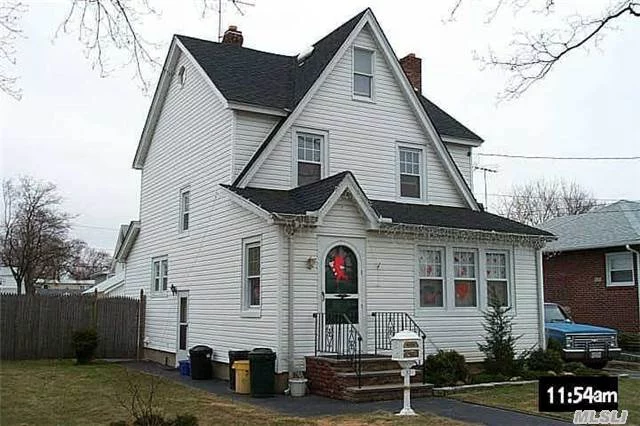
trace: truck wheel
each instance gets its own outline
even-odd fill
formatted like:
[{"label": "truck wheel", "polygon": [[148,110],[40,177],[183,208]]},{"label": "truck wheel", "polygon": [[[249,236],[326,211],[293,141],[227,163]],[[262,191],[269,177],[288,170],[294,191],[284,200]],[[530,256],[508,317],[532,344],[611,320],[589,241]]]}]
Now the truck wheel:
[{"label": "truck wheel", "polygon": [[604,368],[607,364],[609,362],[605,360],[603,361],[596,361],[584,362],[584,365],[590,368],[597,369],[599,370]]}]

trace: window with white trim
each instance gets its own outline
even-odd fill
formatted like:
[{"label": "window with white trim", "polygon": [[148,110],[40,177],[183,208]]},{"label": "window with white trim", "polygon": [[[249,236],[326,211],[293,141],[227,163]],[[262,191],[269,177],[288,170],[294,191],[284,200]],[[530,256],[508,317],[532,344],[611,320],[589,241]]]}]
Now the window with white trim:
[{"label": "window with white trim", "polygon": [[420,300],[420,307],[444,307],[445,275],[445,252],[444,248],[420,247],[418,251],[419,296]]},{"label": "window with white trim", "polygon": [[421,190],[422,170],[421,163],[422,151],[419,149],[399,147],[399,161],[400,183],[400,194],[402,197],[421,198]]},{"label": "window with white trim", "polygon": [[606,253],[606,286],[633,286],[634,284],[633,257],[631,252],[621,252],[617,253]]},{"label": "window with white trim", "polygon": [[498,252],[486,251],[486,274],[487,302],[488,306],[509,306],[509,276],[508,257],[506,252]]},{"label": "window with white trim", "polygon": [[166,291],[168,288],[168,260],[165,256],[165,258],[157,258],[152,260],[152,291],[157,292]]},{"label": "window with white trim", "polygon": [[189,230],[190,206],[190,189],[183,189],[180,193],[180,232],[183,232]]},{"label": "window with white trim", "polygon": [[373,97],[373,81],[374,75],[373,68],[374,52],[372,51],[360,48],[354,47],[353,52],[353,94],[358,97],[371,98]]},{"label": "window with white trim", "polygon": [[297,185],[300,186],[312,183],[322,179],[323,165],[323,152],[324,136],[316,134],[298,132],[297,135]]},{"label": "window with white trim", "polygon": [[477,254],[475,250],[454,249],[453,256],[455,307],[477,307],[477,275],[476,271],[477,259]]},{"label": "window with white trim", "polygon": [[258,308],[261,304],[261,260],[260,250],[261,248],[260,241],[244,242],[244,277],[243,281],[244,285],[244,308]]}]

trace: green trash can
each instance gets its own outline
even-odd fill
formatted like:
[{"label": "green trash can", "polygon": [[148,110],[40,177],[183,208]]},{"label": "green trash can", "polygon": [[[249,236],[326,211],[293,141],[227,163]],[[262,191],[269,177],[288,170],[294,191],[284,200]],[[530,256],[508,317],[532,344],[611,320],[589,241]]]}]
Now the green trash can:
[{"label": "green trash can", "polygon": [[275,366],[276,354],[271,349],[265,348],[255,348],[249,353],[251,397],[267,397],[274,395],[275,383]]}]

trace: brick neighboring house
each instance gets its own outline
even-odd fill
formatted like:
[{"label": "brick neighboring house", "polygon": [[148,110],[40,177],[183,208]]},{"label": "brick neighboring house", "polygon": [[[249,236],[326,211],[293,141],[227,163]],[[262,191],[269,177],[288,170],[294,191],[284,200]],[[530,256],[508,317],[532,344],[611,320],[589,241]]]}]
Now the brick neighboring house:
[{"label": "brick neighboring house", "polygon": [[614,328],[626,332],[640,333],[640,317],[638,277],[640,273],[639,253],[640,249],[640,202],[622,200],[585,214],[558,218],[546,222],[540,227],[558,236],[558,240],[547,245],[544,249],[544,291],[545,301],[558,303],[569,307],[575,321]]}]

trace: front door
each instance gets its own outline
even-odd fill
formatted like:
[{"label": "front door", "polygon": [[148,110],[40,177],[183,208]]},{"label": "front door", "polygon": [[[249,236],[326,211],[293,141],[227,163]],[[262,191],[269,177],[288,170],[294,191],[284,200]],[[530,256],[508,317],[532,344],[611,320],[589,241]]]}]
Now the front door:
[{"label": "front door", "polygon": [[323,265],[323,282],[322,287],[323,311],[325,315],[325,325],[352,323],[359,330],[360,317],[361,313],[359,291],[361,284],[361,267],[359,258],[354,249],[343,243],[331,245],[324,258]]},{"label": "front door", "polygon": [[188,328],[189,322],[188,291],[178,291],[178,319],[177,342],[177,348],[176,361],[188,359]]}]

